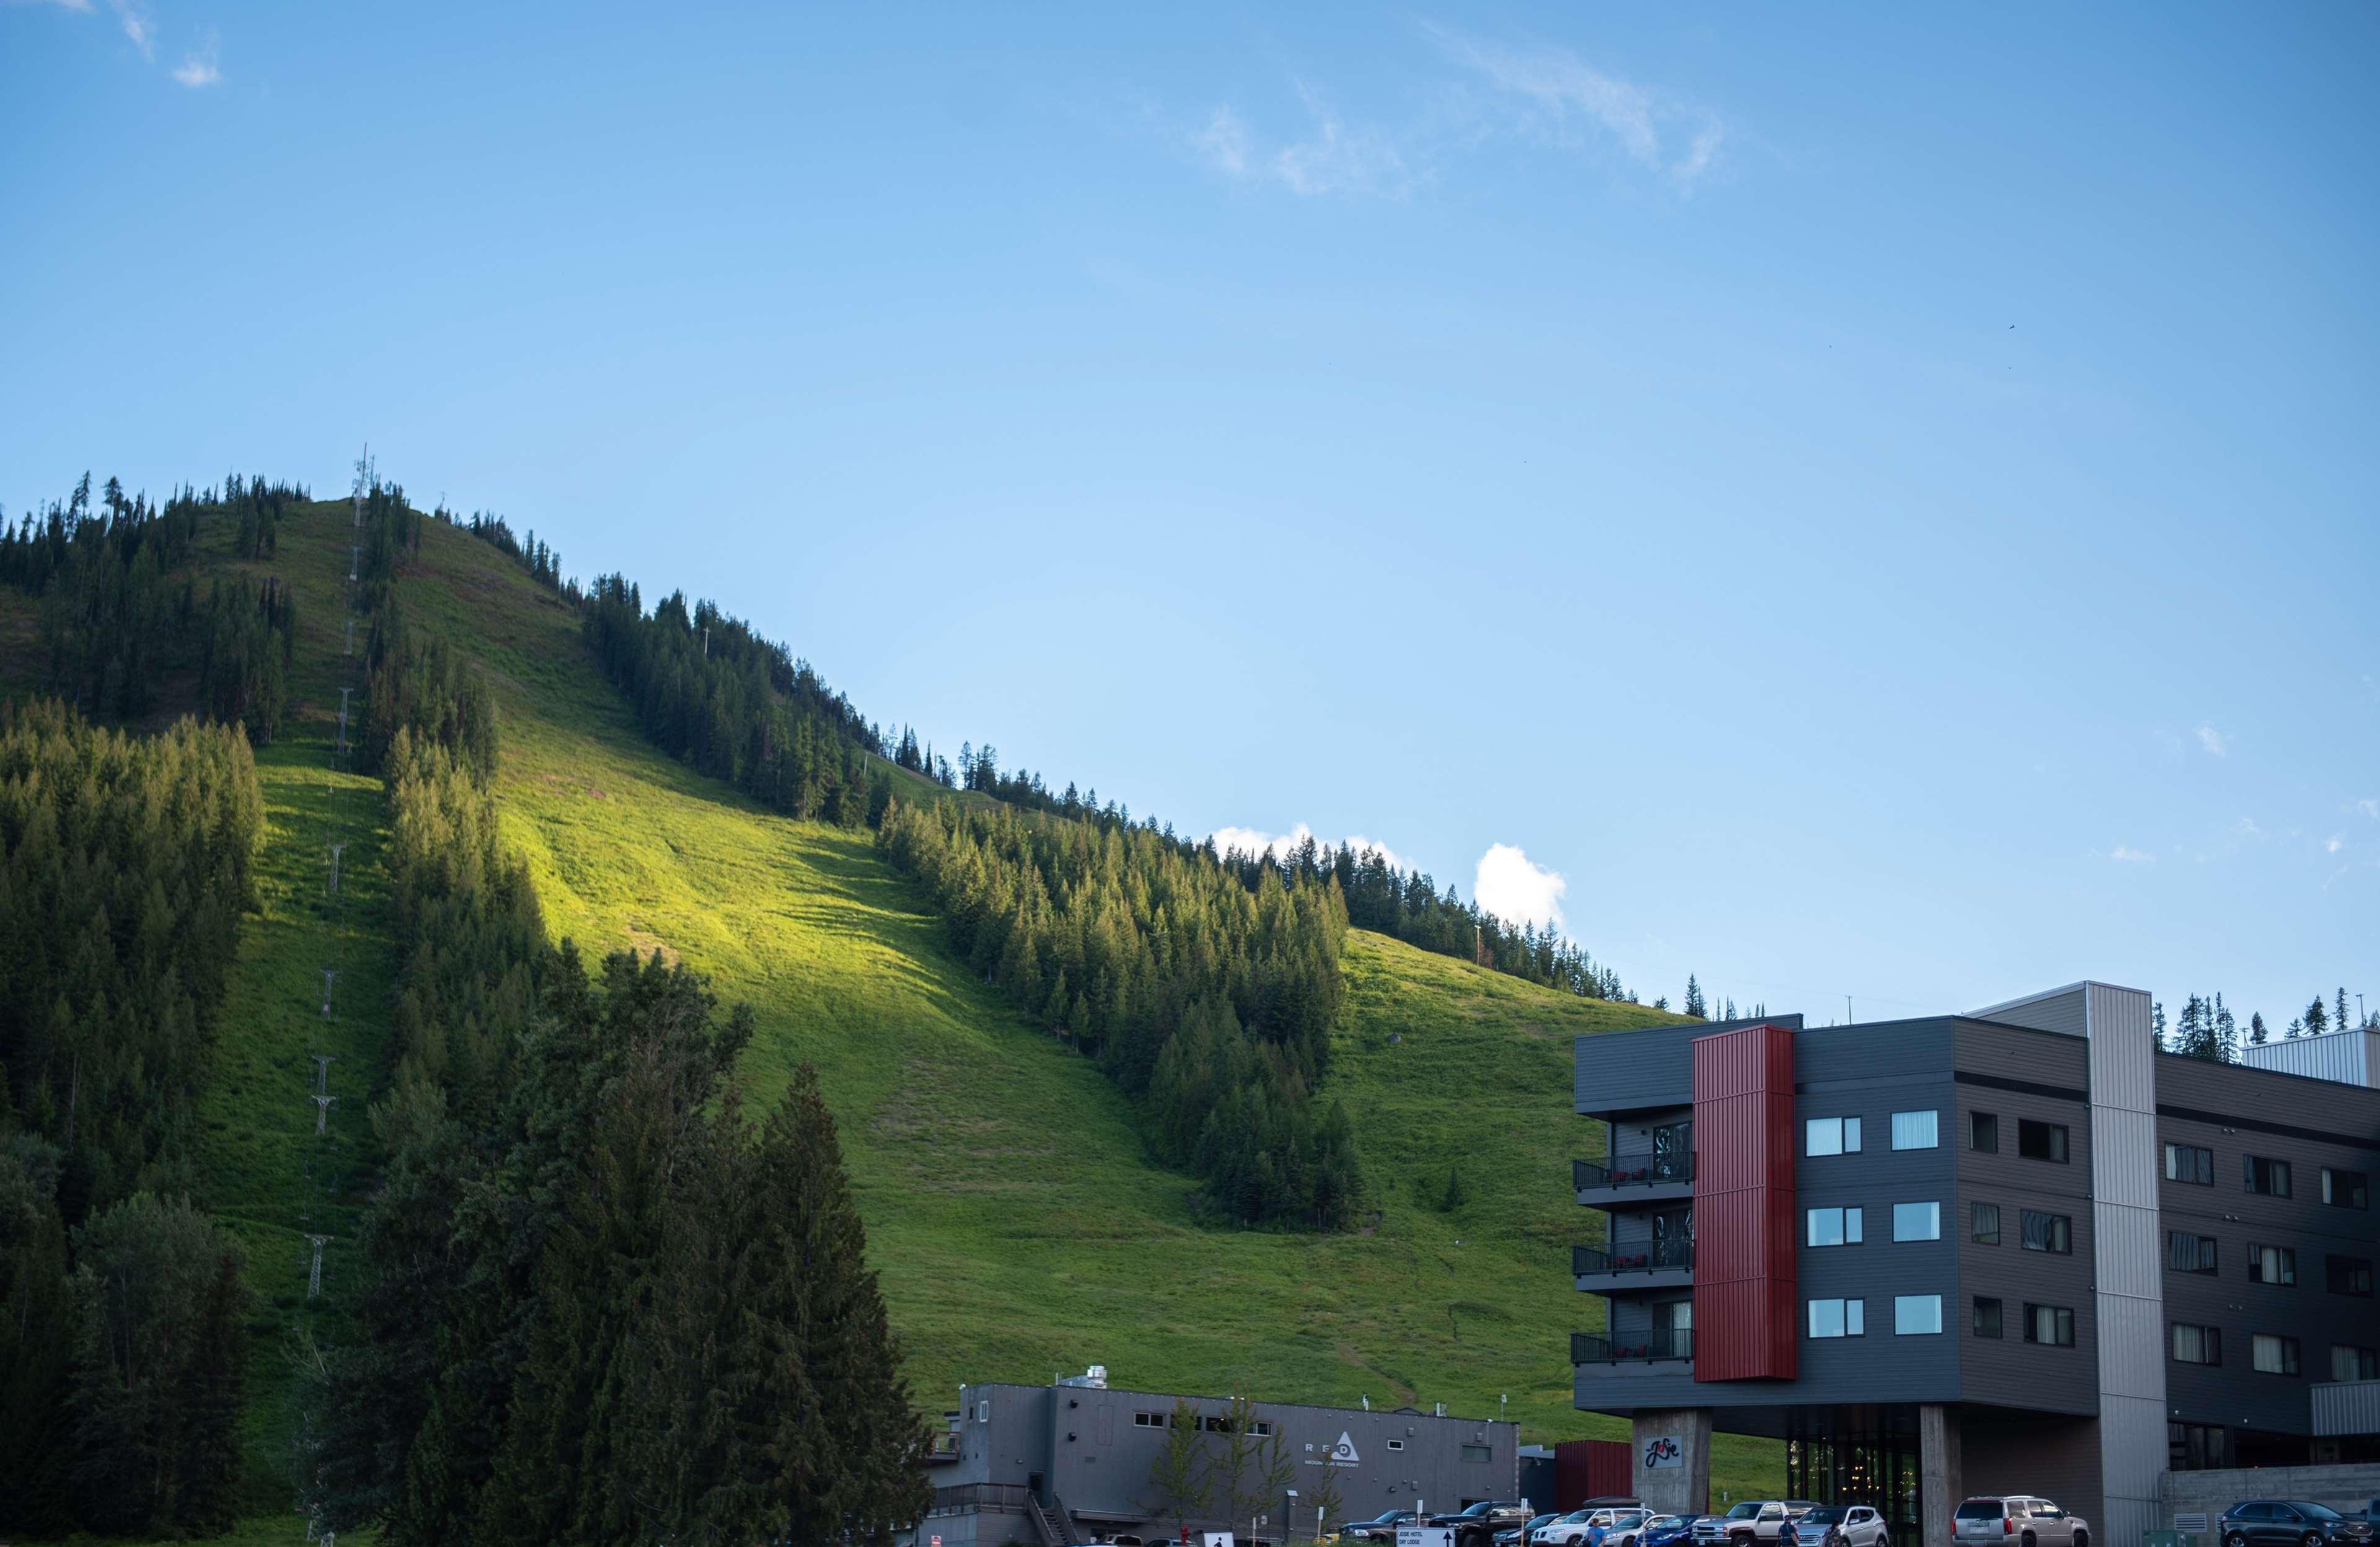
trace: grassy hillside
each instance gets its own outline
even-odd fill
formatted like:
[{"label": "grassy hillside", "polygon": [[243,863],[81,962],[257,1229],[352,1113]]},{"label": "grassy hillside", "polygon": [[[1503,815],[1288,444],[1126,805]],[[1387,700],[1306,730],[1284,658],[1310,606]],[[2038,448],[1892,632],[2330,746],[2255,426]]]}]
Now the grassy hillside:
[{"label": "grassy hillside", "polygon": [[[920,1406],[944,1408],[963,1380],[1038,1380],[1099,1360],[1120,1384],[1323,1402],[1447,1402],[1454,1411],[1494,1416],[1501,1395],[1531,1441],[1623,1431],[1571,1409],[1566,1336],[1590,1327],[1568,1277],[1567,1250],[1586,1222],[1570,1200],[1566,1162],[1600,1141],[1568,1108],[1570,1037],[1658,1017],[1651,1012],[1561,995],[1358,931],[1343,958],[1352,991],[1330,1081],[1355,1118],[1380,1217],[1376,1229],[1335,1238],[1214,1230],[1197,1222],[1188,1179],[1148,1159],[1126,1102],[1094,1066],[1008,1011],[945,950],[939,923],[873,851],[868,836],[779,817],[656,753],[582,652],[571,614],[490,546],[434,524],[399,593],[414,618],[452,637],[490,676],[503,716],[504,764],[496,787],[507,838],[529,858],[552,929],[590,950],[661,950],[711,973],[722,998],[751,1002],[760,1025],[741,1073],[756,1098],[772,1099],[797,1060],[820,1067]],[[370,914],[378,885],[368,782],[328,776],[321,713],[334,710],[345,506],[323,506],[283,526],[281,568],[299,582],[306,715],[261,761],[269,813],[265,917],[250,930],[227,1027],[225,1076],[212,1100],[214,1207],[234,1218],[253,1255],[268,1348],[303,1307],[303,1233],[294,1220],[312,1118],[304,1098],[322,1018],[306,988],[325,953],[345,948],[338,1069],[363,1072],[384,1022],[385,952]],[[320,831],[334,802],[352,843],[346,945],[321,896]],[[1775,1445],[1721,1442],[1713,1484],[1737,1494],[1782,1484]],[[267,1363],[252,1434],[261,1461],[287,1431],[282,1374]],[[334,1109],[343,1166],[370,1157],[360,1102]],[[1447,1175],[1459,1164],[1470,1200],[1451,1214],[1438,1210]],[[327,1205],[343,1234],[355,1194],[347,1185]]]}]

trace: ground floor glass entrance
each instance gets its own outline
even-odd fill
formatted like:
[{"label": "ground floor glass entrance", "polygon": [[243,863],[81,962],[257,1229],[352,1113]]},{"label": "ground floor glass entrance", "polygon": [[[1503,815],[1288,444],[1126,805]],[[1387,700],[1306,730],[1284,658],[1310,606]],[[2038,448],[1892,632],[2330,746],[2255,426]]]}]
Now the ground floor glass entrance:
[{"label": "ground floor glass entrance", "polygon": [[1870,1504],[1885,1516],[1896,1540],[1913,1544],[1918,1539],[1920,1457],[1915,1407],[1894,1406],[1797,1411],[1786,1440],[1788,1496],[1825,1504]]}]

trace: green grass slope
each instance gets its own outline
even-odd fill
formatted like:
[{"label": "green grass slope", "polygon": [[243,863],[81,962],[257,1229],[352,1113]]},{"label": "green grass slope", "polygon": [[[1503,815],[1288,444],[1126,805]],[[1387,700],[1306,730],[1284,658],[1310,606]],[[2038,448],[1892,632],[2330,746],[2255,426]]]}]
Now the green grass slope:
[{"label": "green grass slope", "polygon": [[[504,760],[496,788],[506,836],[532,864],[551,929],[590,951],[659,949],[710,973],[722,1000],[750,1002],[760,1028],[740,1072],[755,1100],[771,1100],[799,1060],[820,1067],[920,1407],[949,1407],[962,1380],[1038,1380],[1099,1360],[1121,1385],[1194,1392],[1239,1388],[1281,1400],[1432,1404],[1518,1419],[1531,1441],[1625,1431],[1572,1410],[1566,1334],[1593,1328],[1569,1282],[1567,1250],[1589,1221],[1571,1201],[1566,1163],[1601,1139],[1569,1106],[1571,1036],[1657,1019],[1657,1012],[1574,999],[1357,931],[1343,958],[1351,991],[1330,1084],[1354,1115],[1380,1217],[1365,1232],[1330,1237],[1211,1229],[1196,1213],[1190,1179],[1148,1159],[1127,1102],[1096,1068],[1006,1008],[946,949],[940,924],[861,834],[782,818],[657,753],[581,649],[573,615],[492,547],[434,524],[399,590],[413,618],[451,637],[490,676],[503,717]],[[366,783],[329,777],[319,713],[336,708],[335,675],[304,678],[308,717],[261,760],[267,787],[266,909],[244,945],[212,1127],[213,1198],[250,1244],[263,1347],[303,1314],[302,1234],[286,1201],[304,1189],[307,1055],[323,1027],[301,992],[326,951],[347,952],[341,1021],[361,1075],[385,1027],[386,951],[369,907],[379,883]],[[298,580],[305,655],[334,674],[346,511],[328,505],[284,524],[279,568]],[[320,830],[334,804],[349,821],[351,903],[344,945],[320,896]],[[1721,1441],[1713,1482],[1737,1495],[1782,1485],[1777,1446]],[[286,1433],[285,1370],[260,1366],[255,1457],[276,1461]],[[344,1099],[332,1116],[345,1166],[370,1159],[360,1102]],[[1451,1213],[1439,1204],[1455,1165],[1470,1198]],[[336,1184],[328,1205],[344,1233],[354,1188]]]}]

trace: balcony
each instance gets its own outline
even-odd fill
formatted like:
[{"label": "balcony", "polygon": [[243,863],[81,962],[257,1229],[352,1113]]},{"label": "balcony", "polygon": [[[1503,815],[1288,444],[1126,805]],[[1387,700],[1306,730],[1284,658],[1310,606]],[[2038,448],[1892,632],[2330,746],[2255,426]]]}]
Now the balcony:
[{"label": "balcony", "polygon": [[1572,1355],[1573,1366],[1661,1361],[1692,1362],[1693,1334],[1690,1329],[1649,1329],[1642,1332],[1623,1333],[1615,1337],[1597,1334],[1572,1334]]},{"label": "balcony", "polygon": [[1573,1184],[1578,1204],[1607,1209],[1628,1208],[1683,1200],[1693,1196],[1694,1159],[1691,1148],[1673,1151],[1622,1153],[1598,1160],[1574,1159]]},{"label": "balcony", "polygon": [[1573,1247],[1573,1273],[1578,1290],[1610,1293],[1681,1288],[1691,1285],[1694,1251],[1692,1239],[1629,1242],[1608,1248],[1579,1246]]}]

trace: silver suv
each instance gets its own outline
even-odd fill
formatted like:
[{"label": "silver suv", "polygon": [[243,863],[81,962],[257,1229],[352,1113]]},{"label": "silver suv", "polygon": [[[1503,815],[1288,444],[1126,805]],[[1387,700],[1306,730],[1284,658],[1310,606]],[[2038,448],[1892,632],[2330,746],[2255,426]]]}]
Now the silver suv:
[{"label": "silver suv", "polygon": [[1789,1526],[1817,1505],[1807,1500],[1749,1500],[1734,1504],[1724,1516],[1702,1516],[1694,1521],[1693,1540],[1699,1547],[1770,1547],[1788,1540]]},{"label": "silver suv", "polygon": [[1989,1541],[2009,1543],[2013,1547],[2089,1547],[2091,1534],[2086,1521],[2042,1497],[2024,1495],[1973,1497],[1961,1502],[1954,1513],[1953,1545],[1962,1547]]}]

